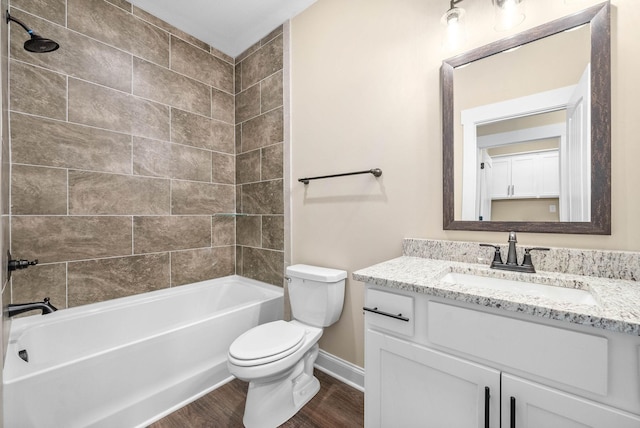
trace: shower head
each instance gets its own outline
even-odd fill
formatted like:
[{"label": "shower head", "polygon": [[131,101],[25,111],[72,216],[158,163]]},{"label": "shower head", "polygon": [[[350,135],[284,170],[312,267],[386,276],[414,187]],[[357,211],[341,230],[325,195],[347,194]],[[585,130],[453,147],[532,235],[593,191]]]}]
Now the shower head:
[{"label": "shower head", "polygon": [[24,44],[24,49],[31,52],[39,53],[43,53],[55,51],[59,48],[59,44],[54,41],[50,39],[44,38],[34,33],[31,33],[31,39],[26,41]]},{"label": "shower head", "polygon": [[50,39],[44,38],[38,35],[32,30],[19,20],[10,16],[9,12],[7,10],[6,15],[7,24],[11,21],[15,22],[28,32],[31,38],[24,43],[24,49],[30,52],[39,53],[43,53],[55,51],[59,48],[59,44],[54,41]]}]

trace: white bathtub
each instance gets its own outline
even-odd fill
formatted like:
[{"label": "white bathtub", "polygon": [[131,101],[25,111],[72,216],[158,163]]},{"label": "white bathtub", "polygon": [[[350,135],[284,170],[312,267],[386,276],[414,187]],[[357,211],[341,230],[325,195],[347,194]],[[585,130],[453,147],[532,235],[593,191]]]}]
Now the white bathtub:
[{"label": "white bathtub", "polygon": [[[237,276],[231,276],[60,311],[50,314],[16,319],[12,322],[4,370],[4,428],[143,427],[201,396],[232,379],[226,367],[227,348],[237,336],[256,325],[283,318],[283,293],[281,288]],[[23,349],[28,353],[28,363],[18,356]]]}]

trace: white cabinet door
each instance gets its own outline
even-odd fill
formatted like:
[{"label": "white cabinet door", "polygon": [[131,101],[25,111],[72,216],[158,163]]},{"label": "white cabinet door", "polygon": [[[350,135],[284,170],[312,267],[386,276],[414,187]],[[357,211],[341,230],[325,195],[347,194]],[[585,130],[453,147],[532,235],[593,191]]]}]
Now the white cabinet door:
[{"label": "white cabinet door", "polygon": [[490,195],[492,199],[498,199],[507,198],[510,196],[511,180],[511,160],[507,158],[495,158],[492,163],[491,182]]},{"label": "white cabinet door", "polygon": [[540,155],[537,160],[538,179],[537,181],[538,187],[537,192],[539,197],[558,197],[560,193],[560,178],[559,155],[558,151],[545,153]]},{"label": "white cabinet door", "polygon": [[499,428],[500,375],[499,371],[467,361],[371,330],[366,331],[365,364],[366,368],[365,423],[366,428],[425,427],[469,428]]},{"label": "white cabinet door", "polygon": [[640,428],[640,417],[590,401],[507,374],[502,374],[502,428],[509,428],[624,428]]},{"label": "white cabinet door", "polygon": [[513,156],[511,169],[512,187],[511,197],[520,198],[532,198],[537,197],[536,180],[538,172],[536,169],[536,155],[525,156]]}]

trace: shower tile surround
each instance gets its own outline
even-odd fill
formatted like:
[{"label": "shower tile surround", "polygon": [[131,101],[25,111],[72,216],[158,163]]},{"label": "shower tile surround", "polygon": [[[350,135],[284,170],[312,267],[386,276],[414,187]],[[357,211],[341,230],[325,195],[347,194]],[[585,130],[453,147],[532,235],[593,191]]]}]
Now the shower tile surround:
[{"label": "shower tile surround", "polygon": [[[12,154],[11,211],[12,254],[18,258],[39,259],[39,265],[12,275],[11,302],[40,300],[47,295],[58,308],[71,307],[237,273],[282,287],[284,262],[283,138],[283,27],[279,28],[234,59],[123,0],[11,0],[9,13],[62,45],[55,53],[36,55],[23,51],[22,44],[28,36],[18,25],[10,26],[9,85]],[[221,215],[235,212],[246,214],[243,218]]]},{"label": "shower tile surround", "polygon": [[283,28],[278,28],[237,58],[235,73],[236,165],[236,197],[237,211],[248,215],[238,218],[236,234],[237,246],[237,270],[241,275],[281,285],[284,262],[284,222],[283,159],[284,126],[283,111]]}]

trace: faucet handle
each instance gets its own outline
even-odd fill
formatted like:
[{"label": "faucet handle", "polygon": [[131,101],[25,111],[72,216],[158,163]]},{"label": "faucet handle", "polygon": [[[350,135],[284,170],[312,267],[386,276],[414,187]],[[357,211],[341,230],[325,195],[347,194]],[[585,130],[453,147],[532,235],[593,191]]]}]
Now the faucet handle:
[{"label": "faucet handle", "polygon": [[549,248],[541,247],[532,247],[530,248],[525,248],[524,251],[524,256],[522,266],[532,267],[531,268],[534,273],[535,273],[535,269],[534,269],[530,252],[533,251],[547,251],[551,250]]},{"label": "faucet handle", "polygon": [[494,258],[491,264],[492,267],[498,264],[503,264],[503,262],[501,256],[501,251],[500,246],[491,244],[480,243],[479,246],[492,247],[495,249]]},{"label": "faucet handle", "polygon": [[10,259],[8,262],[8,271],[12,271],[20,269],[24,269],[30,266],[34,266],[38,264],[38,259],[31,261],[23,259]]},{"label": "faucet handle", "polygon": [[530,248],[525,248],[525,254],[529,254],[530,251],[549,251],[550,249],[551,248],[541,247],[532,247]]}]

